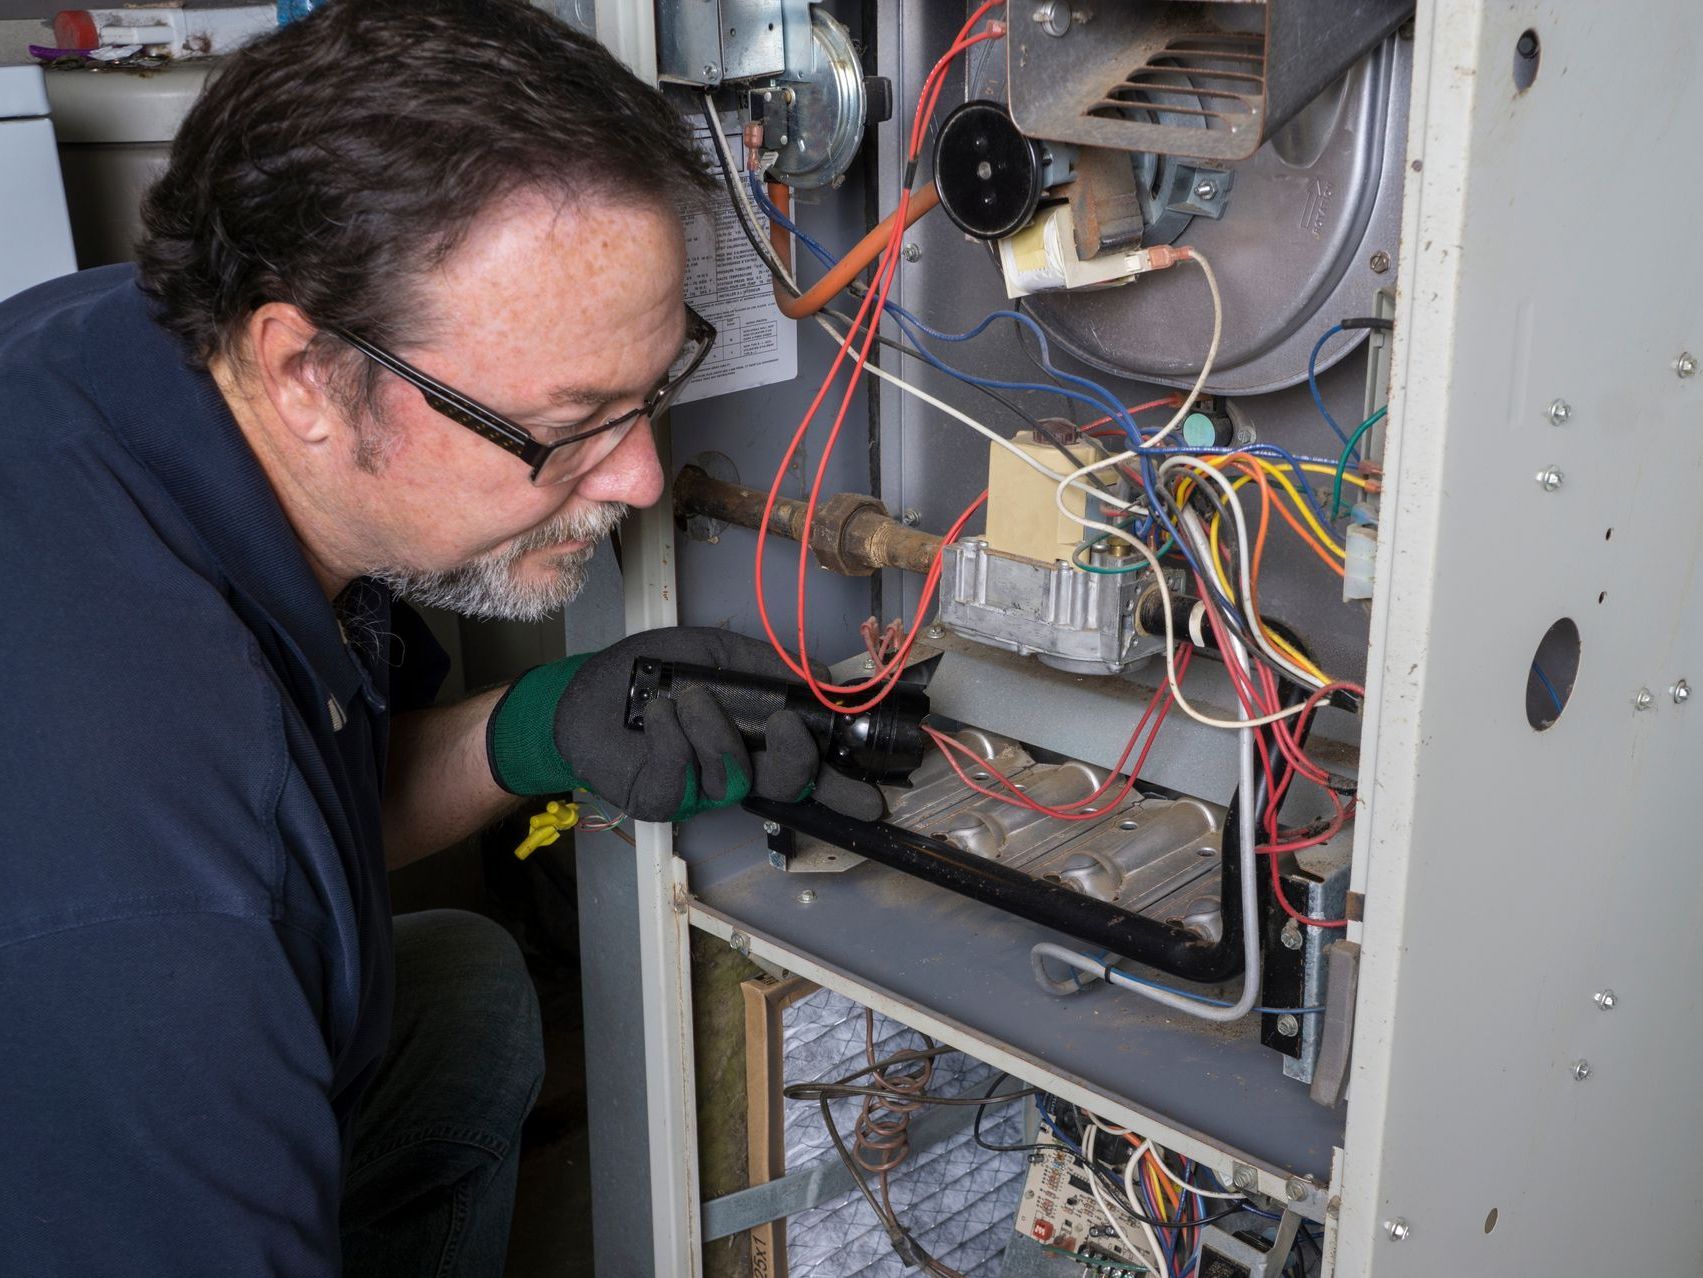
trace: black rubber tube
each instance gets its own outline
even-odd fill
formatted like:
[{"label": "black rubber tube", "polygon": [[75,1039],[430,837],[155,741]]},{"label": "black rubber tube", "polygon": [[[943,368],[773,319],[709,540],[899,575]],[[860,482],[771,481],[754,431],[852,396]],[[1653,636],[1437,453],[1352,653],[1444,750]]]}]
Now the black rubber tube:
[{"label": "black rubber tube", "polygon": [[[1180,978],[1198,981],[1216,981],[1223,945],[1212,945],[1182,926],[1135,914],[1098,899],[1022,873],[937,839],[885,822],[868,822],[849,818],[817,803],[791,804],[750,797],[744,806],[760,817],[1066,935],[1097,948],[1143,962]],[[1240,939],[1235,937],[1238,963]]]},{"label": "black rubber tube", "polygon": [[[1219,984],[1237,977],[1243,969],[1238,831],[1243,797],[1238,788],[1229,801],[1220,841],[1220,914],[1224,921],[1219,940],[1213,943],[1182,926],[1133,913],[1062,886],[1020,872],[937,839],[887,823],[858,821],[815,803],[789,804],[754,798],[745,800],[745,808],[771,821],[1056,931],[1115,955],[1196,983]],[[1266,729],[1259,729],[1266,736],[1274,777],[1280,785],[1289,768]],[[1286,705],[1302,698],[1301,690],[1287,680],[1279,680],[1279,699]],[[1306,650],[1289,627],[1267,620],[1265,624],[1305,654]],[[1264,776],[1260,776],[1254,798],[1257,814],[1263,812],[1268,797]]]}]

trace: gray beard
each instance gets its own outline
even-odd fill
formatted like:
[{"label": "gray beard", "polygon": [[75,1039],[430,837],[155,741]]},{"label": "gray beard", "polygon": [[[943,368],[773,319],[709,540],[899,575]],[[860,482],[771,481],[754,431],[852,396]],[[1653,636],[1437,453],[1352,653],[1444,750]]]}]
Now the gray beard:
[{"label": "gray beard", "polygon": [[395,595],[413,604],[439,608],[473,619],[534,621],[546,618],[575,597],[584,586],[593,547],[559,553],[551,562],[552,573],[539,580],[520,582],[515,575],[516,564],[526,553],[572,540],[599,541],[627,516],[630,507],[620,503],[601,503],[587,510],[565,514],[502,547],[446,571],[425,571],[403,567],[381,566],[367,574],[390,589]]}]

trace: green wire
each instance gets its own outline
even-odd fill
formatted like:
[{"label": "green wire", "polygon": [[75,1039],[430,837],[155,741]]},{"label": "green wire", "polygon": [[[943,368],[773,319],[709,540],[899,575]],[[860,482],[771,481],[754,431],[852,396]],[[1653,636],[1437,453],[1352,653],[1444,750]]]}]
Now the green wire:
[{"label": "green wire", "polygon": [[[1110,538],[1111,534],[1103,534],[1093,541],[1080,544],[1072,551],[1071,560],[1072,565],[1083,572],[1098,575],[1120,575],[1140,571],[1147,568],[1148,564],[1144,558],[1137,562],[1127,566],[1117,567],[1103,567],[1089,564],[1082,561],[1082,556]],[[1156,557],[1164,556],[1172,547],[1172,542],[1169,538],[1156,553]]]},{"label": "green wire", "polygon": [[1370,429],[1374,425],[1386,416],[1387,406],[1380,408],[1364,421],[1350,436],[1342,453],[1336,468],[1332,491],[1332,519],[1340,518],[1342,512],[1341,499],[1345,473],[1351,455],[1360,441]]}]

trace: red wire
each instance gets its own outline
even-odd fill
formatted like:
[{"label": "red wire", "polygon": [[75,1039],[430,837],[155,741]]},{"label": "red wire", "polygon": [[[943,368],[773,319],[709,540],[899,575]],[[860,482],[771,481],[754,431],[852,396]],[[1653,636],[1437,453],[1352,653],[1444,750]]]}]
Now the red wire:
[{"label": "red wire", "polygon": [[[1182,401],[1182,397],[1178,392],[1163,397],[1125,408],[1124,412],[1130,415],[1163,407],[1176,408]],[[1096,430],[1113,421],[1112,417],[1108,415],[1100,418],[1080,428],[1084,432],[1122,436],[1126,433],[1120,428],[1107,431]]]},{"label": "red wire", "polygon": [[[823,382],[783,456],[770,489],[758,533],[754,578],[757,607],[766,637],[788,667],[809,685],[820,702],[844,713],[859,713],[879,703],[903,672],[903,662],[923,623],[921,609],[900,652],[869,679],[853,685],[822,684],[809,667],[805,622],[810,533],[828,463],[872,345],[897,267],[911,193],[908,187],[901,192],[893,220],[892,233],[878,263],[875,285],[866,295]],[[780,644],[767,610],[763,579],[763,558],[769,521],[787,471],[856,337],[867,321],[868,326],[834,422],[824,446],[807,506],[800,544],[797,583],[799,655],[796,659]],[[975,43],[1004,36],[1004,25],[996,23],[973,37],[967,32],[1002,0],[986,0],[964,25],[954,43],[925,78],[907,152],[908,162],[917,158],[928,120],[937,104],[947,68],[958,55]],[[871,700],[857,707],[845,707],[830,699],[829,693],[857,694],[884,684]],[[937,555],[924,589],[924,599],[931,595],[939,577],[940,559]],[[982,499],[978,499],[941,545],[953,539]]]},{"label": "red wire", "polygon": [[[1344,688],[1359,691],[1358,686],[1339,681],[1324,686],[1309,697],[1296,717],[1298,725],[1292,738],[1283,721],[1275,722],[1273,735],[1292,767],[1280,785],[1276,780],[1263,734],[1257,732],[1254,739],[1265,775],[1268,800],[1264,816],[1269,840],[1256,849],[1267,857],[1274,898],[1287,915],[1303,925],[1325,928],[1345,928],[1348,920],[1328,920],[1312,918],[1295,909],[1283,891],[1277,855],[1317,845],[1335,836],[1346,822],[1349,810],[1326,783],[1328,776],[1299,749],[1299,726],[1331,692]],[[1317,836],[1288,842],[1277,842],[1276,814],[1284,795],[1298,770],[1325,788],[1336,810],[1330,823]],[[1274,712],[1277,704],[1275,681],[1267,670],[1259,672],[1267,695],[1262,698],[1233,660],[1224,663],[1240,700],[1254,718]],[[1223,651],[1225,631],[1209,593],[1197,579],[1197,588],[1206,608],[1208,619]]]},{"label": "red wire", "polygon": [[[877,273],[875,304],[834,421],[823,447],[807,504],[798,557],[797,586],[798,650],[806,682],[822,702],[827,697],[809,669],[806,627],[809,536],[831,458],[876,335],[882,313],[901,258],[900,249],[904,233],[903,215],[894,218],[892,232]],[[1004,35],[1002,26],[966,39],[962,35],[999,0],[987,0],[961,31],[960,37],[929,73],[914,122],[910,158],[914,160],[945,81],[945,72],[957,55],[975,43]],[[896,681],[901,667],[894,665],[874,675],[857,690],[862,691],[885,680],[886,685],[868,705],[873,708]],[[908,192],[901,197],[901,207],[908,205]],[[856,335],[856,322],[844,345]]]},{"label": "red wire", "polygon": [[1324,920],[1312,918],[1298,911],[1288,900],[1283,889],[1276,855],[1268,858],[1273,895],[1281,907],[1290,918],[1303,925],[1321,928],[1346,928],[1348,919]]},{"label": "red wire", "polygon": [[[1042,804],[1020,790],[1016,784],[963,744],[930,727],[924,729],[940,748],[948,764],[967,787],[985,796],[1061,820],[1092,820],[1101,817],[1105,810],[1121,804],[1133,788],[1174,701],[1170,687],[1168,681],[1158,687],[1106,780],[1089,795],[1056,807]],[[1118,777],[1156,708],[1157,717],[1142,749],[1116,796],[1107,802],[1097,804],[1094,812],[1078,811],[1101,797]],[[954,754],[963,754],[979,770],[987,773],[1009,792],[1005,794],[984,788],[963,771]],[[1179,681],[1185,673],[1194,649],[1184,644],[1179,653],[1178,668]]]}]

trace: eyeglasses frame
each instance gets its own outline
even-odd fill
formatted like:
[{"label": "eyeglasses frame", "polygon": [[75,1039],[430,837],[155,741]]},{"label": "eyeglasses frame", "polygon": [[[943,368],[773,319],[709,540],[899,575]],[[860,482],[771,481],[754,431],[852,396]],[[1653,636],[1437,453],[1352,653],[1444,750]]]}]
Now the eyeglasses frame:
[{"label": "eyeglasses frame", "polygon": [[546,443],[535,438],[525,427],[436,379],[386,349],[338,326],[325,326],[325,331],[416,388],[431,409],[524,460],[531,468],[530,478],[535,483],[551,455],[563,448],[623,427],[641,418],[652,418],[664,411],[707,358],[717,338],[717,329],[688,304],[686,343],[699,342],[699,349],[687,367],[678,375],[653,390],[637,408],[567,438]]}]

